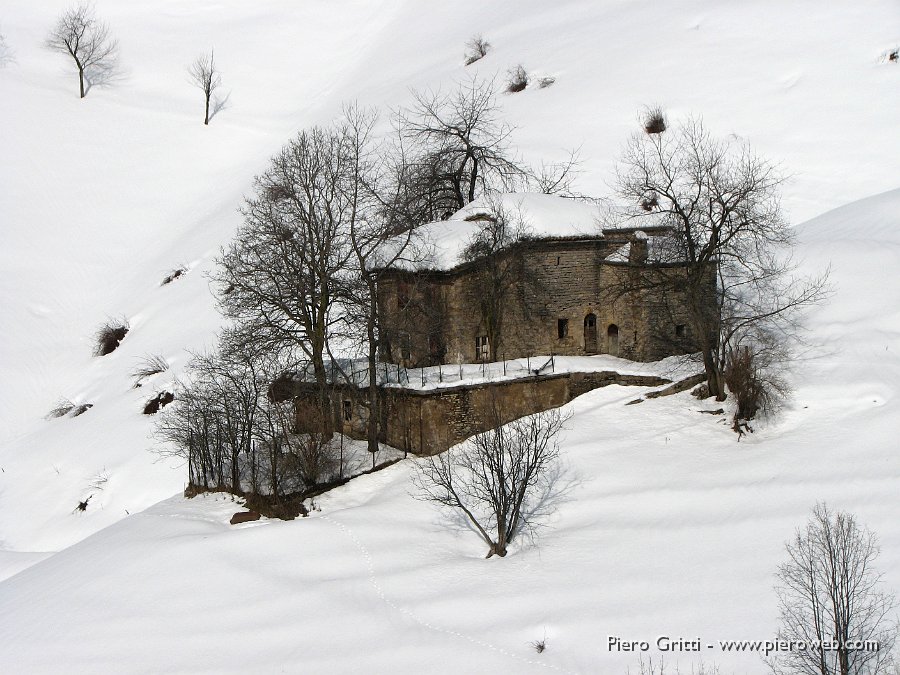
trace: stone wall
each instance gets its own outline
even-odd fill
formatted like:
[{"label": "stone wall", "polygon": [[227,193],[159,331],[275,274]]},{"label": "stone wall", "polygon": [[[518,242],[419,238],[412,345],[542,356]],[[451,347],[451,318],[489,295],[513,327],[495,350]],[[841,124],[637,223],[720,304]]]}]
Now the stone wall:
[{"label": "stone wall", "polygon": [[[521,417],[560,406],[591,390],[612,384],[643,386],[660,386],[670,381],[656,376],[623,375],[609,371],[584,373],[564,373],[514,380],[423,390],[388,387],[381,389],[380,440],[394,447],[421,455],[437,454],[474,435]],[[363,397],[366,391],[338,385],[330,391],[337,421],[335,428],[352,438],[364,440],[369,412]],[[316,402],[314,389],[298,390],[295,402],[295,419],[298,432],[313,431],[309,425]],[[350,409],[350,420],[345,418],[344,411]]]}]

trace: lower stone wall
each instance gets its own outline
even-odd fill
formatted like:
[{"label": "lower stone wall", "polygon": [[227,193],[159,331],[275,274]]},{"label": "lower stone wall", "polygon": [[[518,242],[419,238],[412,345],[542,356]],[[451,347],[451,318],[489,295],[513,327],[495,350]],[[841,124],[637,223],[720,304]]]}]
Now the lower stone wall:
[{"label": "lower stone wall", "polygon": [[[381,390],[382,401],[380,427],[380,440],[396,448],[422,455],[438,454],[474,435],[521,417],[560,406],[591,390],[612,384],[640,386],[660,386],[670,383],[667,379],[654,376],[624,375],[609,371],[584,373],[563,373],[524,379],[422,390],[389,387]],[[332,390],[334,409],[341,412],[336,428],[352,438],[365,440],[368,408],[360,398],[362,391],[343,387]],[[296,400],[296,420],[298,431],[309,430],[310,406],[315,403],[311,393],[298,393]],[[349,420],[342,414],[346,409],[351,411]]]}]

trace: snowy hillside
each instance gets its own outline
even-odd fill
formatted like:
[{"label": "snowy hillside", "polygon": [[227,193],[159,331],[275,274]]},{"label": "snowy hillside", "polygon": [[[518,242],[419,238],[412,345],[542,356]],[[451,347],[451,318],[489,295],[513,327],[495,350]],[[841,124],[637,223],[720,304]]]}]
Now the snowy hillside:
[{"label": "snowy hillside", "polygon": [[[900,263],[900,190],[827,213],[803,226],[804,249],[813,265],[831,260],[839,289],[831,305],[813,319],[820,353],[799,378],[795,402],[779,423],[737,444],[723,417],[695,413],[712,407],[683,394],[626,407],[640,390],[613,386],[586,394],[567,406],[574,412],[563,442],[569,489],[534,545],[517,546],[508,558],[484,560],[483,543],[459,525],[450,527],[434,508],[412,498],[411,461],[360,479],[318,500],[321,511],[293,522],[263,521],[233,528],[226,523],[236,507],[228,498],[167,499],[0,583],[2,667],[50,673],[64,657],[69,672],[184,672],[373,671],[412,672],[426,662],[431,672],[621,672],[637,663],[635,655],[607,651],[607,635],[653,640],[663,634],[710,641],[771,638],[775,615],[773,572],[784,556],[782,545],[818,499],[855,512],[879,534],[884,551],[879,563],[889,585],[900,589],[900,526],[896,518],[900,457],[896,452],[900,322],[893,299],[899,288],[876,277]],[[762,673],[759,656],[714,650],[702,653],[704,662],[720,664],[724,673]],[[670,657],[689,669],[695,655],[683,654]],[[547,638],[547,650],[539,656],[529,643]]]},{"label": "snowy hillside", "polygon": [[[675,3],[606,1],[420,3],[411,0],[187,3],[170,0],[95,4],[121,44],[122,77],[80,101],[72,67],[41,44],[65,2],[6,1],[0,11],[0,29],[16,59],[0,70],[0,309],[0,608],[0,672],[91,672],[365,670],[409,671],[427,661],[435,672],[623,672],[635,656],[606,652],[606,635],[643,640],[663,633],[714,640],[770,637],[774,629],[772,577],[786,539],[817,499],[853,510],[880,535],[888,584],[900,590],[900,528],[896,521],[898,382],[900,203],[897,174],[900,67],[880,58],[900,41],[900,10],[894,0],[847,3],[697,0]],[[516,63],[557,82],[501,99],[523,156],[557,160],[578,146],[585,161],[580,191],[608,195],[615,159],[644,103],[662,103],[672,118],[701,113],[714,133],[739,135],[794,177],[783,193],[787,213],[802,225],[800,254],[814,270],[832,264],[836,296],[811,316],[813,349],[796,370],[794,403],[776,423],[738,444],[720,417],[696,414],[699,403],[685,395],[624,407],[639,391],[610,386],[575,400],[564,454],[574,484],[537,545],[489,562],[471,533],[446,529],[432,508],[410,498],[410,462],[359,480],[324,498],[310,519],[229,527],[233,505],[213,498],[183,501],[184,468],[158,460],[143,403],[178,378],[192,351],[211,344],[220,320],[204,274],[241,219],[236,210],[270,156],[297,130],[333,118],[347,100],[385,108],[410,102],[408,88],[445,87],[474,73],[502,78]],[[230,104],[204,128],[201,94],[187,82],[186,66],[214,46]],[[92,357],[94,331],[108,318],[125,317],[132,328],[116,353]],[[173,367],[133,390],[131,372],[146,355],[163,355]],[[758,657],[714,652],[702,655],[730,672],[760,672]],[[463,44],[480,31],[495,49],[473,66],[463,67]],[[94,406],[78,417],[43,418],[61,397]],[[179,265],[189,272],[169,285],[160,281]],[[539,656],[528,644],[547,636],[548,650]],[[95,495],[86,513],[72,511],[89,493]]]}]

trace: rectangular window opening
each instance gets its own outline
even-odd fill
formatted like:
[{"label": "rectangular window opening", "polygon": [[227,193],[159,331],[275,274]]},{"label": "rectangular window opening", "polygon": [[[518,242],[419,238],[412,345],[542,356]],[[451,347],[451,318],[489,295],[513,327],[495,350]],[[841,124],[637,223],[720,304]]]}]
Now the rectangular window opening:
[{"label": "rectangular window opening", "polygon": [[562,339],[568,336],[568,326],[569,322],[568,319],[559,318],[557,322],[558,339]]},{"label": "rectangular window opening", "polygon": [[676,337],[686,337],[686,326],[683,324],[677,324],[675,327],[675,333]]},{"label": "rectangular window opening", "polygon": [[411,357],[411,341],[409,333],[400,333],[400,344],[401,358],[404,360],[409,360]]},{"label": "rectangular window opening", "polygon": [[476,339],[476,358],[482,360],[487,360],[490,355],[489,341],[487,336],[478,336]]},{"label": "rectangular window opening", "polygon": [[343,420],[346,422],[350,422],[352,419],[352,404],[350,400],[344,400],[342,404],[342,408]]}]

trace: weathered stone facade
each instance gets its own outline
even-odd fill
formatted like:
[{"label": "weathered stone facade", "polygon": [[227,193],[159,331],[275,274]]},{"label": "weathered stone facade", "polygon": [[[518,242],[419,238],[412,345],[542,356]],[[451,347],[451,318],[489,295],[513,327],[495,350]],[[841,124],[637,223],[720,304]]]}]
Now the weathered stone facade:
[{"label": "weathered stone facade", "polygon": [[[412,367],[448,363],[506,359],[538,354],[578,355],[607,353],[638,361],[648,361],[696,350],[678,281],[680,265],[647,262],[647,236],[630,229],[605,230],[602,236],[527,239],[519,242],[500,253],[447,270],[389,271],[378,286],[383,360]],[[627,245],[628,253],[624,260],[613,255]]]},{"label": "weathered stone facade", "polygon": [[[644,386],[658,386],[670,382],[663,378],[647,375],[624,375],[610,371],[579,373],[564,373],[495,382],[452,386],[426,390],[395,387],[380,387],[379,440],[398,449],[422,455],[437,454],[472,436],[523,416],[558,407],[591,390],[612,384]],[[333,385],[328,389],[335,417],[335,430],[355,439],[365,440],[369,409],[365,402],[366,390],[347,385]],[[314,385],[298,383],[294,392],[296,430],[301,431],[317,431],[319,398]]]}]

